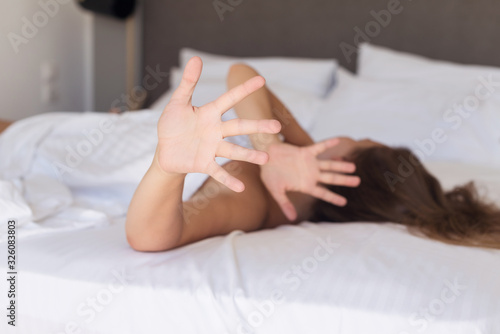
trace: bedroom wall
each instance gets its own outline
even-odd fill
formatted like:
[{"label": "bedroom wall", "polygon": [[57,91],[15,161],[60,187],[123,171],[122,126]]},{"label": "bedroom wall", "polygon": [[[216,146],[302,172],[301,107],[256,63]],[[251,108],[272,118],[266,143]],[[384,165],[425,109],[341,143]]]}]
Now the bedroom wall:
[{"label": "bedroom wall", "polygon": [[134,97],[134,88],[141,85],[142,65],[142,7],[139,1],[133,15],[125,20],[119,20],[110,17],[99,15],[94,15],[91,34],[92,40],[90,47],[92,56],[92,92],[91,111],[108,111],[113,108],[131,109],[131,104],[129,99]]},{"label": "bedroom wall", "polygon": [[91,31],[92,18],[80,9],[73,0],[49,0],[31,1],[3,0],[0,5],[0,62],[1,66],[0,85],[0,95],[1,103],[0,118],[15,120],[47,111],[80,111],[91,107],[92,93],[90,89],[91,79],[89,51],[88,45]]},{"label": "bedroom wall", "polygon": [[93,27],[93,45],[92,49],[93,59],[93,105],[92,110],[99,111],[107,111],[112,108],[114,100],[120,98],[122,94],[126,91],[126,59],[125,55],[126,49],[126,22],[99,15],[93,17],[94,22]]},{"label": "bedroom wall", "polygon": [[[498,43],[500,0],[442,0],[438,1],[384,0],[251,0],[218,0],[214,1],[198,0],[174,1],[150,0],[144,2],[144,66],[160,66],[165,71],[178,64],[178,52],[181,47],[189,47],[208,52],[237,56],[288,56],[321,58],[325,57],[338,59],[341,65],[351,70],[356,68],[357,45],[363,41],[433,58],[465,63],[500,66],[500,47]],[[169,82],[165,79],[150,95],[150,103],[168,89]]]}]

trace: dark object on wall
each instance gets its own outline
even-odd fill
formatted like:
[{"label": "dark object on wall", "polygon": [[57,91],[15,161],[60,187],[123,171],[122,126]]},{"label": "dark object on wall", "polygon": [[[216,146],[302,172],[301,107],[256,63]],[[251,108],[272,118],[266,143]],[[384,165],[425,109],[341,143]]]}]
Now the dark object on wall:
[{"label": "dark object on wall", "polygon": [[115,17],[120,19],[124,19],[133,13],[136,4],[136,0],[77,0],[82,7],[88,10],[98,13]]}]

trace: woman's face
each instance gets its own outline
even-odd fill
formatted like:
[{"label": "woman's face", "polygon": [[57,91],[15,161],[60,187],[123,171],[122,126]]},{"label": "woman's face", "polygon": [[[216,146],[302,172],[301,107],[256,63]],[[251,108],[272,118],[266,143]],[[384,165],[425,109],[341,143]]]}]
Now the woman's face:
[{"label": "woman's face", "polygon": [[346,160],[349,160],[349,157],[355,152],[361,149],[366,149],[371,147],[380,146],[385,146],[377,142],[367,139],[357,140],[347,137],[337,137],[341,141],[337,145],[327,150],[318,157],[321,159]]}]

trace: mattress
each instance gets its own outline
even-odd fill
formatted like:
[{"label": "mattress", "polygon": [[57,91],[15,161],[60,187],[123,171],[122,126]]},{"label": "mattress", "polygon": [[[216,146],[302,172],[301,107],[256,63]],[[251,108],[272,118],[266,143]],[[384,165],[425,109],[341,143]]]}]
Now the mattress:
[{"label": "mattress", "polygon": [[[211,238],[169,252],[141,253],[131,250],[126,240],[123,219],[117,219],[107,226],[84,228],[27,236],[19,241],[18,322],[15,333],[166,333],[202,333],[358,333],[496,333],[500,325],[500,251],[449,245],[412,235],[404,227],[389,223],[381,224],[357,222],[341,224],[304,222],[296,225],[249,233],[235,231],[229,235]],[[435,164],[429,167],[447,184],[452,184],[474,171],[479,172],[485,180],[481,188],[495,198],[500,194],[500,176],[492,170],[457,165],[451,174],[448,164]],[[7,291],[6,281],[2,279],[1,291]],[[6,273],[6,261],[1,261],[0,266]],[[2,243],[2,259],[6,258],[5,247]]]},{"label": "mattress", "polygon": [[[87,333],[91,334],[172,333],[380,333],[411,334],[415,333],[494,334],[500,327],[500,251],[449,245],[412,235],[403,227],[389,222],[381,224],[358,222],[341,224],[305,222],[252,233],[234,231],[228,235],[211,238],[167,252],[141,253],[131,249],[125,238],[124,215],[132,192],[151,159],[156,135],[151,129],[159,113],[145,112],[121,116],[87,114],[79,117],[63,113],[42,115],[38,119],[17,123],[0,141],[3,159],[2,174],[14,190],[23,188],[32,211],[26,213],[18,232],[17,327],[8,326],[4,315],[1,333]],[[441,162],[429,162],[428,167],[447,188],[475,179],[484,195],[500,204],[500,174],[498,168]],[[62,161],[67,155],[66,145],[77,147],[82,139],[75,135],[77,127],[98,128],[103,117],[111,119],[115,127],[114,138],[94,146],[92,155],[81,161],[77,171],[53,175],[52,182],[41,176],[53,174],[54,161]],[[186,197],[205,179],[202,175],[192,174],[186,182]],[[4,237],[0,243],[0,269],[7,276],[7,245]],[[2,305],[7,303],[7,280],[1,279]],[[22,199],[12,196],[11,200],[22,207]],[[34,135],[29,137],[21,136],[25,129]],[[5,237],[6,226],[1,224],[1,236]],[[24,151],[17,149],[16,144],[23,145]],[[59,139],[63,137],[67,139],[62,146]]]},{"label": "mattress", "polygon": [[[24,240],[19,244],[18,319],[17,333],[71,333],[74,329],[86,333],[248,333],[421,333],[496,333],[500,325],[499,251],[451,246],[410,235],[403,227],[392,224],[354,223],[343,224],[309,223],[250,233],[236,231],[226,236],[212,238],[168,252],[156,253],[139,253],[132,250],[126,242],[123,221],[108,227],[58,233]],[[6,291],[6,283],[2,280],[2,291]],[[4,260],[1,271],[6,272]]]}]

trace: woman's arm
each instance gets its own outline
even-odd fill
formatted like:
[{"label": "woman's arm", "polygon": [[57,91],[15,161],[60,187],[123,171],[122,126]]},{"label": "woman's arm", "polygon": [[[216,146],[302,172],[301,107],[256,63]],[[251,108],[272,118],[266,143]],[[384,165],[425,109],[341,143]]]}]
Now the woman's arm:
[{"label": "woman's arm", "polygon": [[161,168],[158,161],[158,151],[157,149],[152,164],[144,176],[135,192],[128,209],[126,224],[126,235],[130,246],[136,250],[143,251],[159,251],[175,247],[179,242],[183,233],[183,224],[182,195],[185,175],[173,173],[168,173]]},{"label": "woman's arm", "polygon": [[[284,105],[279,100],[267,87],[263,87],[250,97],[234,106],[239,117],[257,119],[273,117],[280,121],[282,125],[282,133],[288,143],[282,143],[277,135],[261,134],[250,136],[254,148],[268,152],[269,156],[269,162],[261,168],[261,179],[288,219],[292,221],[303,218],[297,214],[295,207],[289,199],[286,192],[291,191],[299,192],[341,206],[346,205],[346,199],[330,191],[317,183],[355,187],[359,185],[360,181],[359,177],[342,174],[354,172],[355,168],[354,164],[340,161],[320,161],[316,156],[339,143],[338,139],[329,140],[315,144],[309,136],[300,126]],[[229,89],[258,74],[253,68],[243,64],[232,65],[227,80]],[[310,197],[301,196],[296,202],[303,212],[308,206],[313,203]]]},{"label": "woman's arm", "polygon": [[[254,93],[251,99],[246,99],[236,105],[235,110],[240,118],[253,119],[268,119],[273,118],[277,120],[281,123],[281,133],[286,143],[298,146],[305,146],[314,144],[313,140],[299,124],[283,103],[265,86]],[[252,67],[244,64],[236,64],[231,67],[227,77],[227,82],[228,90],[240,84],[249,78],[259,75]],[[266,150],[270,144],[280,142],[278,135],[264,134],[258,134],[249,136],[255,149]]]},{"label": "woman's arm", "polygon": [[309,135],[300,125],[295,118],[290,112],[286,106],[278,99],[272,91],[265,87],[267,90],[271,104],[273,113],[275,119],[279,120],[282,126],[281,134],[283,135],[285,142],[293,145],[300,146],[306,146],[314,144],[313,139]]},{"label": "woman's arm", "polygon": [[213,102],[201,107],[192,107],[191,100],[196,84],[201,74],[202,60],[196,57],[190,60],[186,66],[181,83],[174,93],[158,122],[158,143],[152,164],[140,183],[131,201],[127,215],[126,232],[128,242],[134,249],[142,251],[160,251],[174,248],[178,246],[220,233],[224,228],[215,216],[205,217],[208,228],[202,228],[197,224],[189,224],[185,217],[185,208],[182,199],[183,184],[186,173],[194,172],[207,174],[234,191],[239,192],[244,191],[244,184],[214,161],[217,156],[259,164],[265,163],[268,158],[266,153],[247,149],[225,142],[223,138],[229,136],[259,133],[278,133],[280,128],[279,123],[274,120],[234,120],[226,122],[221,122],[221,115],[227,110],[247,96],[264,85],[264,78],[256,77],[242,83]]}]

